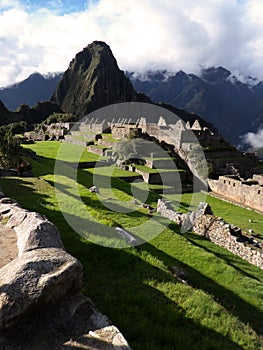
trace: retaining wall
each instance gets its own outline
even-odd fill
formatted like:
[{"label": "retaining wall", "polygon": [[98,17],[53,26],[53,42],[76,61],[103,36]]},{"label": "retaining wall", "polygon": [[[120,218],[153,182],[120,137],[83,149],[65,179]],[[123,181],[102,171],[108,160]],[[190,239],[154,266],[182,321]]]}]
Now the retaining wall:
[{"label": "retaining wall", "polygon": [[204,237],[226,249],[250,263],[263,269],[263,243],[259,242],[253,238],[247,236],[242,233],[240,228],[233,225],[227,224],[224,220],[213,215],[211,209],[207,203],[200,203],[199,208],[194,212],[188,214],[175,212],[168,201],[159,200],[158,202],[157,211],[168,219],[181,225],[187,230],[192,230],[196,233]]}]

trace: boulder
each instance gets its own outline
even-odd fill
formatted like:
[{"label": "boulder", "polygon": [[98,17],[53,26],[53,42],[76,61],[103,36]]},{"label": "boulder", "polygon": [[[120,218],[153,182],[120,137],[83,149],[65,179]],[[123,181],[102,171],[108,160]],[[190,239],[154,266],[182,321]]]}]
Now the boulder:
[{"label": "boulder", "polygon": [[0,329],[4,329],[14,325],[23,315],[39,306],[49,303],[55,303],[63,298],[68,292],[79,291],[81,287],[82,267],[79,261],[63,250],[55,248],[38,249],[25,253],[0,269]]},{"label": "boulder", "polygon": [[4,219],[9,218],[18,210],[21,210],[21,208],[18,203],[14,200],[9,198],[3,197],[0,200],[0,219]]},{"label": "boulder", "polygon": [[22,209],[12,215],[7,224],[8,228],[14,228],[17,234],[17,238],[18,254],[20,256],[24,253],[30,251],[34,249],[51,248],[57,248],[64,249],[64,247],[58,230],[46,217],[35,212],[29,212]]}]

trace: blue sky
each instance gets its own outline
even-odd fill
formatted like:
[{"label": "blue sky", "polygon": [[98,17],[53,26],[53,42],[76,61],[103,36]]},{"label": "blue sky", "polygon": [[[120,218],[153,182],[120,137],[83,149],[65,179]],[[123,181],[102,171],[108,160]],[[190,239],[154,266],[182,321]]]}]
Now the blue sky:
[{"label": "blue sky", "polygon": [[140,73],[150,70],[165,69],[172,73],[181,69],[187,72],[198,74],[202,68],[221,65],[229,69],[242,80],[249,74],[263,81],[263,42],[262,38],[263,28],[263,0],[257,0],[110,0],[4,0],[0,0],[0,87],[22,80],[35,71],[42,73],[66,70],[73,57],[93,40],[103,40],[109,44],[121,69]]},{"label": "blue sky", "polygon": [[89,1],[77,0],[46,0],[48,1],[42,0],[21,0],[21,3],[30,8],[35,10],[41,8],[46,8],[52,11],[54,11],[62,15],[64,14],[68,14],[74,12],[78,12],[83,11],[88,8]]}]

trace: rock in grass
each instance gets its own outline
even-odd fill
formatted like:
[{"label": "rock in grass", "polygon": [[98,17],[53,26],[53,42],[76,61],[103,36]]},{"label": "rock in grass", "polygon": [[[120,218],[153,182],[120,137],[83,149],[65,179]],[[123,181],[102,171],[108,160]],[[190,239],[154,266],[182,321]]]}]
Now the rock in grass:
[{"label": "rock in grass", "polygon": [[95,186],[93,186],[89,188],[89,191],[92,193],[100,193],[98,188]]}]

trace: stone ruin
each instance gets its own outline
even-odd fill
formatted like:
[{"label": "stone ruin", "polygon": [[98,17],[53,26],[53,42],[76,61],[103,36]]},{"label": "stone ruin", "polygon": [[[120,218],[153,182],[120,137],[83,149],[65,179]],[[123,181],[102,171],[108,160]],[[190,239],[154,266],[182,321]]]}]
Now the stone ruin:
[{"label": "stone ruin", "polygon": [[208,182],[210,187],[213,192],[231,200],[233,200],[244,206],[248,206],[259,211],[263,212],[263,175],[258,174],[254,174],[252,178],[245,180],[239,177],[234,175],[224,176],[220,176],[218,180],[209,179]]},{"label": "stone ruin", "polygon": [[[141,117],[134,121],[130,118],[120,118],[115,121],[114,119],[109,122],[105,120],[101,122],[97,119],[89,119],[87,115],[80,123],[58,123],[49,125],[41,137],[44,135],[44,139],[62,139],[67,142],[75,143],[85,147],[88,146],[90,151],[101,156],[107,156],[111,154],[111,144],[112,142],[100,136],[103,133],[111,131],[113,138],[120,140],[126,139],[131,137],[138,131],[149,138],[156,139],[160,144],[163,143],[174,147],[174,151],[187,165],[194,176],[207,186],[207,175],[205,169],[203,174],[202,168],[206,169],[208,163],[209,167],[209,185],[213,192],[223,195],[228,193],[230,198],[237,202],[246,204],[258,210],[263,210],[262,199],[262,191],[258,189],[260,196],[256,193],[257,204],[253,199],[253,195],[255,187],[250,186],[239,186],[237,181],[237,188],[225,188],[222,183],[220,176],[226,176],[231,175],[246,179],[251,178],[257,170],[258,159],[253,153],[242,153],[230,146],[218,135],[208,128],[201,125],[200,121],[196,119],[192,125],[188,120],[185,124],[180,118],[175,124],[169,124],[163,116],[160,116],[158,123],[148,123],[146,117]],[[242,198],[244,197],[248,200],[241,199],[240,194],[236,189],[242,187]],[[39,139],[33,132],[28,137]],[[195,153],[201,155],[202,160],[196,157]],[[206,166],[200,166],[203,160]],[[78,133],[82,133],[80,138]]]},{"label": "stone ruin", "polygon": [[7,350],[28,349],[49,349],[88,348],[113,350],[117,348],[121,350],[126,350],[130,349],[122,334],[106,317],[100,313],[89,299],[81,294],[82,280],[82,266],[79,261],[65,251],[58,229],[44,216],[21,208],[18,203],[11,199],[5,197],[1,192],[0,207],[0,213],[1,219],[7,221],[6,226],[16,232],[17,238],[18,256],[0,269],[0,349]]},{"label": "stone ruin", "polygon": [[228,224],[221,218],[215,216],[207,203],[201,202],[197,210],[190,213],[181,213],[174,211],[171,202],[158,199],[157,212],[172,221],[182,226],[184,231],[188,231],[190,230],[202,236],[216,244],[226,249],[252,264],[262,269],[263,269],[263,244],[258,241],[257,240],[242,233],[241,229],[233,225]]}]

